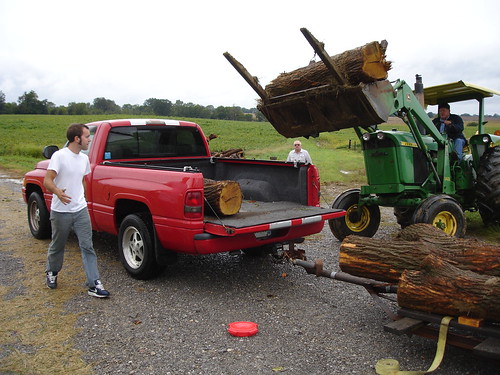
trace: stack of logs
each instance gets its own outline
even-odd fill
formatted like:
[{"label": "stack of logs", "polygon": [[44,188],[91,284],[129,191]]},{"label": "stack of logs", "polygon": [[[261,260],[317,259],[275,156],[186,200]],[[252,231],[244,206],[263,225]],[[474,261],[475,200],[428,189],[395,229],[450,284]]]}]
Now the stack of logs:
[{"label": "stack of logs", "polygon": [[384,40],[380,42],[374,41],[361,46],[330,57],[338,75],[332,75],[330,70],[322,61],[316,62],[312,62],[308,65],[289,72],[282,73],[267,85],[265,88],[268,97],[277,97],[291,93],[326,85],[340,86],[344,85],[355,86],[361,83],[372,83],[376,81],[386,79],[392,63],[386,60],[387,41]]},{"label": "stack of logs", "polygon": [[235,149],[229,149],[224,151],[212,152],[212,156],[217,157],[233,158],[238,159],[243,159],[244,157],[244,153],[243,149],[239,148]]},{"label": "stack of logs", "polygon": [[460,239],[449,236],[430,224],[415,224],[405,228],[392,240],[380,240],[352,235],[347,237],[341,244],[339,264],[342,271],[358,276],[391,283],[398,283],[398,306],[444,315],[463,316],[500,322],[500,246],[493,245],[474,239]]}]

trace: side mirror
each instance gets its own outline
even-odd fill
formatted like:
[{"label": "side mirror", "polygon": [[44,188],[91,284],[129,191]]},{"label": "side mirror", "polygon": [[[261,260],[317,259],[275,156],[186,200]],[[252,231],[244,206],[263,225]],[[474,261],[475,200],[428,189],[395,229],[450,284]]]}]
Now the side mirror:
[{"label": "side mirror", "polygon": [[57,151],[59,150],[58,146],[52,145],[50,146],[45,146],[42,152],[42,154],[46,159],[50,159],[53,154]]}]

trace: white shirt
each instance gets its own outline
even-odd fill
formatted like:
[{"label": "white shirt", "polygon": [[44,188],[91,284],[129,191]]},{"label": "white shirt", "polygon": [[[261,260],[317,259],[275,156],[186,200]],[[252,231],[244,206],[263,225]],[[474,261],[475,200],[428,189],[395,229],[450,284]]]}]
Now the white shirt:
[{"label": "white shirt", "polygon": [[47,169],[55,171],[57,175],[54,180],[57,187],[64,189],[66,194],[71,197],[71,202],[65,205],[59,199],[54,193],[51,204],[51,210],[58,212],[77,212],[86,207],[87,203],[85,199],[83,183],[82,182],[84,176],[90,172],[90,163],[87,155],[80,152],[76,154],[66,147],[59,150],[52,155]]},{"label": "white shirt", "polygon": [[300,152],[296,152],[295,150],[291,150],[287,158],[287,162],[302,162],[308,164],[312,164],[312,160],[307,150],[303,149],[302,148]]}]

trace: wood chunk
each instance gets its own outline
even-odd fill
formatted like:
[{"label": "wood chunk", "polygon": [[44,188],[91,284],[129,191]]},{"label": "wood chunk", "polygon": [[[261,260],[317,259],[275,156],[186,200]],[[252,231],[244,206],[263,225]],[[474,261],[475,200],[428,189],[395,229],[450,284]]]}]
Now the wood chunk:
[{"label": "wood chunk", "polygon": [[204,179],[204,195],[207,202],[204,209],[208,212],[214,211],[216,214],[224,216],[233,215],[239,212],[242,203],[243,197],[240,186],[238,182],[229,180],[219,181],[208,179]]}]

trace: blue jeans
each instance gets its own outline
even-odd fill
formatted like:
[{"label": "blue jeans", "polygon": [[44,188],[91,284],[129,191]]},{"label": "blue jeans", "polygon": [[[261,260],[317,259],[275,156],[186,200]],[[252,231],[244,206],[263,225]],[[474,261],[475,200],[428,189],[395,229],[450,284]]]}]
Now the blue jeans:
[{"label": "blue jeans", "polygon": [[466,143],[466,140],[462,138],[456,138],[454,141],[454,149],[458,157],[459,162],[461,159],[462,161],[463,155],[463,149]]},{"label": "blue jeans", "polygon": [[97,266],[97,258],[92,241],[92,227],[87,207],[75,213],[66,213],[51,211],[50,217],[52,230],[52,242],[49,244],[46,271],[59,272],[62,268],[66,243],[71,230],[73,230],[78,239],[88,286],[95,287],[95,281],[100,278]]}]

